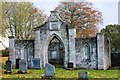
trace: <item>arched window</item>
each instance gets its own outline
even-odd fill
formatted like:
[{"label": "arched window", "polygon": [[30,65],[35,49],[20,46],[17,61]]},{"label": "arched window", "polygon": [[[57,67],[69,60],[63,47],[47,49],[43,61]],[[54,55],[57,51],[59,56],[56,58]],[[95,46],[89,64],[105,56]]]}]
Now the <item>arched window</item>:
[{"label": "arched window", "polygon": [[85,59],[91,60],[90,59],[90,47],[88,43],[85,43],[84,50],[85,48]]},{"label": "arched window", "polygon": [[25,47],[24,50],[24,59],[27,60],[28,60],[28,47]]}]

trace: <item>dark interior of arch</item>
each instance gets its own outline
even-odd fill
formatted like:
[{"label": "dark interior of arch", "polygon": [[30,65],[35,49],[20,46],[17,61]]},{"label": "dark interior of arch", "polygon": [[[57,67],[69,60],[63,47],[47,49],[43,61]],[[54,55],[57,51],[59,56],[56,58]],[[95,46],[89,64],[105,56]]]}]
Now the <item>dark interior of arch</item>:
[{"label": "dark interior of arch", "polygon": [[64,57],[64,46],[60,39],[57,38],[59,37],[54,36],[50,42],[48,46],[48,62],[54,65],[60,64],[58,65],[63,65]]}]

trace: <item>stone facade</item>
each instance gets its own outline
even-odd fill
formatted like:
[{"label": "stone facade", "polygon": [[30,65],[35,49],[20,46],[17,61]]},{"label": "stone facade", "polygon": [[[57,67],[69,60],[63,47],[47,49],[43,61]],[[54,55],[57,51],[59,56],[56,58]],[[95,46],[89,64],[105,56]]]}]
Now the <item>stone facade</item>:
[{"label": "stone facade", "polygon": [[[63,64],[65,68],[68,68],[68,63],[73,63],[73,68],[79,68],[96,69],[107,69],[110,65],[110,56],[108,48],[106,44],[107,43],[105,37],[100,33],[95,36],[97,37],[89,38],[76,38],[76,30],[75,28],[64,23],[56,11],[51,11],[51,14],[47,21],[42,25],[34,29],[35,34],[34,43],[32,42],[34,41],[27,42],[29,41],[19,41],[18,43],[14,43],[15,47],[15,51],[14,54],[17,56],[15,57],[19,57],[24,53],[25,54],[30,56],[26,59],[28,59],[28,63],[32,58],[39,58],[40,60],[40,68],[44,68],[46,63],[50,63],[52,61],[57,64],[63,61],[62,66]],[[22,45],[27,43],[28,44],[23,46],[29,47],[28,48],[29,50],[28,54],[25,53],[26,51],[25,47],[18,48]],[[18,53],[21,52],[20,56],[15,54],[20,54]],[[9,40],[12,41],[12,39]],[[20,50],[21,51],[17,50],[20,49]],[[23,57],[21,57],[21,58],[25,58]]]}]

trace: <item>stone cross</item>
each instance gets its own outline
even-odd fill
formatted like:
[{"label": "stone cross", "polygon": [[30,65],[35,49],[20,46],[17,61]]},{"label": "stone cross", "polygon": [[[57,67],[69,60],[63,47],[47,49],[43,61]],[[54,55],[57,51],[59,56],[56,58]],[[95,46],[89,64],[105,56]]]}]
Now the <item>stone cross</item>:
[{"label": "stone cross", "polygon": [[45,77],[49,77],[47,78],[54,76],[55,71],[55,67],[52,65],[48,63],[46,63],[45,66]]},{"label": "stone cross", "polygon": [[22,59],[23,60],[19,60],[19,69],[18,73],[27,73],[27,64],[26,60]]}]

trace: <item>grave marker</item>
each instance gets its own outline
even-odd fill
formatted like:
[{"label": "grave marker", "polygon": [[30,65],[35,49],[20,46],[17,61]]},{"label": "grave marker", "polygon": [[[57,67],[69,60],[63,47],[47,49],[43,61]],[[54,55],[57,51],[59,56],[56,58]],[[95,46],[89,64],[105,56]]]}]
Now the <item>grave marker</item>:
[{"label": "grave marker", "polygon": [[48,63],[46,63],[45,66],[45,77],[48,77],[49,78],[54,76],[55,71],[55,67],[52,65]]},{"label": "grave marker", "polygon": [[22,59],[23,60],[19,60],[19,69],[18,73],[27,73],[27,64],[26,60]]},{"label": "grave marker", "polygon": [[40,68],[40,58],[34,58],[31,60],[31,64],[30,68]]},{"label": "grave marker", "polygon": [[8,59],[6,62],[6,68],[4,69],[6,69],[5,73],[12,73],[12,61]]},{"label": "grave marker", "polygon": [[88,80],[88,73],[86,72],[79,72],[78,75],[78,80]]}]

